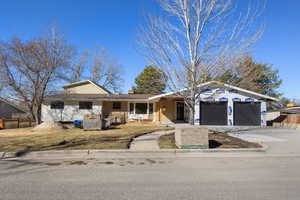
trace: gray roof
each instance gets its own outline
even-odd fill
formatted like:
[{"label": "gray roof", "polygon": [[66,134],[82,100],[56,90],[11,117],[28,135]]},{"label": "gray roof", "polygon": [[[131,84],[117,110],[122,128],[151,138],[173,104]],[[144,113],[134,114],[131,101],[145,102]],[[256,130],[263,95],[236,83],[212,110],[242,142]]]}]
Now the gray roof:
[{"label": "gray roof", "polygon": [[130,100],[148,100],[149,97],[156,96],[152,94],[85,94],[59,93],[61,94],[57,94],[45,97],[45,101],[60,101],[64,100],[75,101],[118,101],[125,100],[123,101]]},{"label": "gray roof", "polygon": [[300,114],[300,106],[294,106],[296,107],[291,107],[285,108],[281,110],[282,113],[293,114]]}]

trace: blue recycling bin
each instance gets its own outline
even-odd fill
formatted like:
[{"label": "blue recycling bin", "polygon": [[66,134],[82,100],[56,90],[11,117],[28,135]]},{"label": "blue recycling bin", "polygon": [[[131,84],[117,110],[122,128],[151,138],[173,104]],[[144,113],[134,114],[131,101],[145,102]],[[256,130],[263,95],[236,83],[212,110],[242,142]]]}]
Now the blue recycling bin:
[{"label": "blue recycling bin", "polygon": [[79,128],[83,128],[82,127],[83,120],[74,120],[73,122],[75,127]]}]

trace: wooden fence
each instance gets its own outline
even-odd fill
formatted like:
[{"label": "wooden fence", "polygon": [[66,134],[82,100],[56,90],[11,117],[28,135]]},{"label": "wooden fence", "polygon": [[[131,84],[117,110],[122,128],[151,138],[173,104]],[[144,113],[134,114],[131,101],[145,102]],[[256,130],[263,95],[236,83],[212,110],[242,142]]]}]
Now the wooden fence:
[{"label": "wooden fence", "polygon": [[276,123],[291,124],[300,124],[300,114],[282,114],[277,118],[272,121]]},{"label": "wooden fence", "polygon": [[282,123],[289,124],[300,124],[300,114],[288,114],[284,120],[283,119]]},{"label": "wooden fence", "polygon": [[36,123],[33,120],[29,119],[0,119],[0,129],[5,129],[22,128],[31,127],[35,126]]}]

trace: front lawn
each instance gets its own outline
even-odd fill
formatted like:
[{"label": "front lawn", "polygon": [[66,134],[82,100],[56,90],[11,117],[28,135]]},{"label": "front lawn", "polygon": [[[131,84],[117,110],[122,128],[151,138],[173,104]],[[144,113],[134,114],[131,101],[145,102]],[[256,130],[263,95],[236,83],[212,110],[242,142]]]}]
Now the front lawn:
[{"label": "front lawn", "polygon": [[[230,148],[258,148],[262,147],[260,144],[246,141],[242,140],[238,138],[232,137],[224,133],[214,132],[210,131],[209,134],[209,148],[225,148],[223,149]],[[165,135],[159,138],[159,145],[161,149],[175,149],[177,148],[175,144],[175,137],[174,133],[169,135]]]},{"label": "front lawn", "polygon": [[169,130],[170,128],[160,126],[150,125],[133,126],[131,125],[121,125],[117,126],[113,126],[111,129],[99,131],[86,131],[77,128],[73,129],[68,129],[48,131],[33,132],[31,128],[10,129],[4,130],[0,130],[0,152],[34,151],[52,150],[89,149],[127,149],[131,140],[135,137],[158,130]]}]

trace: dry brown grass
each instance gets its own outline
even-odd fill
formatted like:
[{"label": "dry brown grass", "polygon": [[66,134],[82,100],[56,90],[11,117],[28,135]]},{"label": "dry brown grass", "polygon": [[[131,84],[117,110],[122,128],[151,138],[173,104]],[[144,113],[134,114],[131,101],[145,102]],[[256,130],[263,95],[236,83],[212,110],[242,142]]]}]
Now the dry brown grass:
[{"label": "dry brown grass", "polygon": [[134,137],[147,133],[159,130],[171,129],[165,127],[150,125],[135,126],[131,125],[120,125],[118,126],[113,126],[111,129],[99,131],[85,131],[81,129],[70,129],[46,131],[32,131],[32,128],[9,129],[0,131],[0,151],[8,152],[25,151],[57,150],[70,149],[127,149],[130,142]]},{"label": "dry brown grass", "polygon": [[165,135],[160,137],[159,140],[159,145],[161,149],[176,149],[177,147],[175,143],[175,134],[173,133],[174,134]]},{"label": "dry brown grass", "polygon": [[129,126],[157,126],[157,124],[151,121],[142,121],[140,122],[127,122],[126,125]]}]

